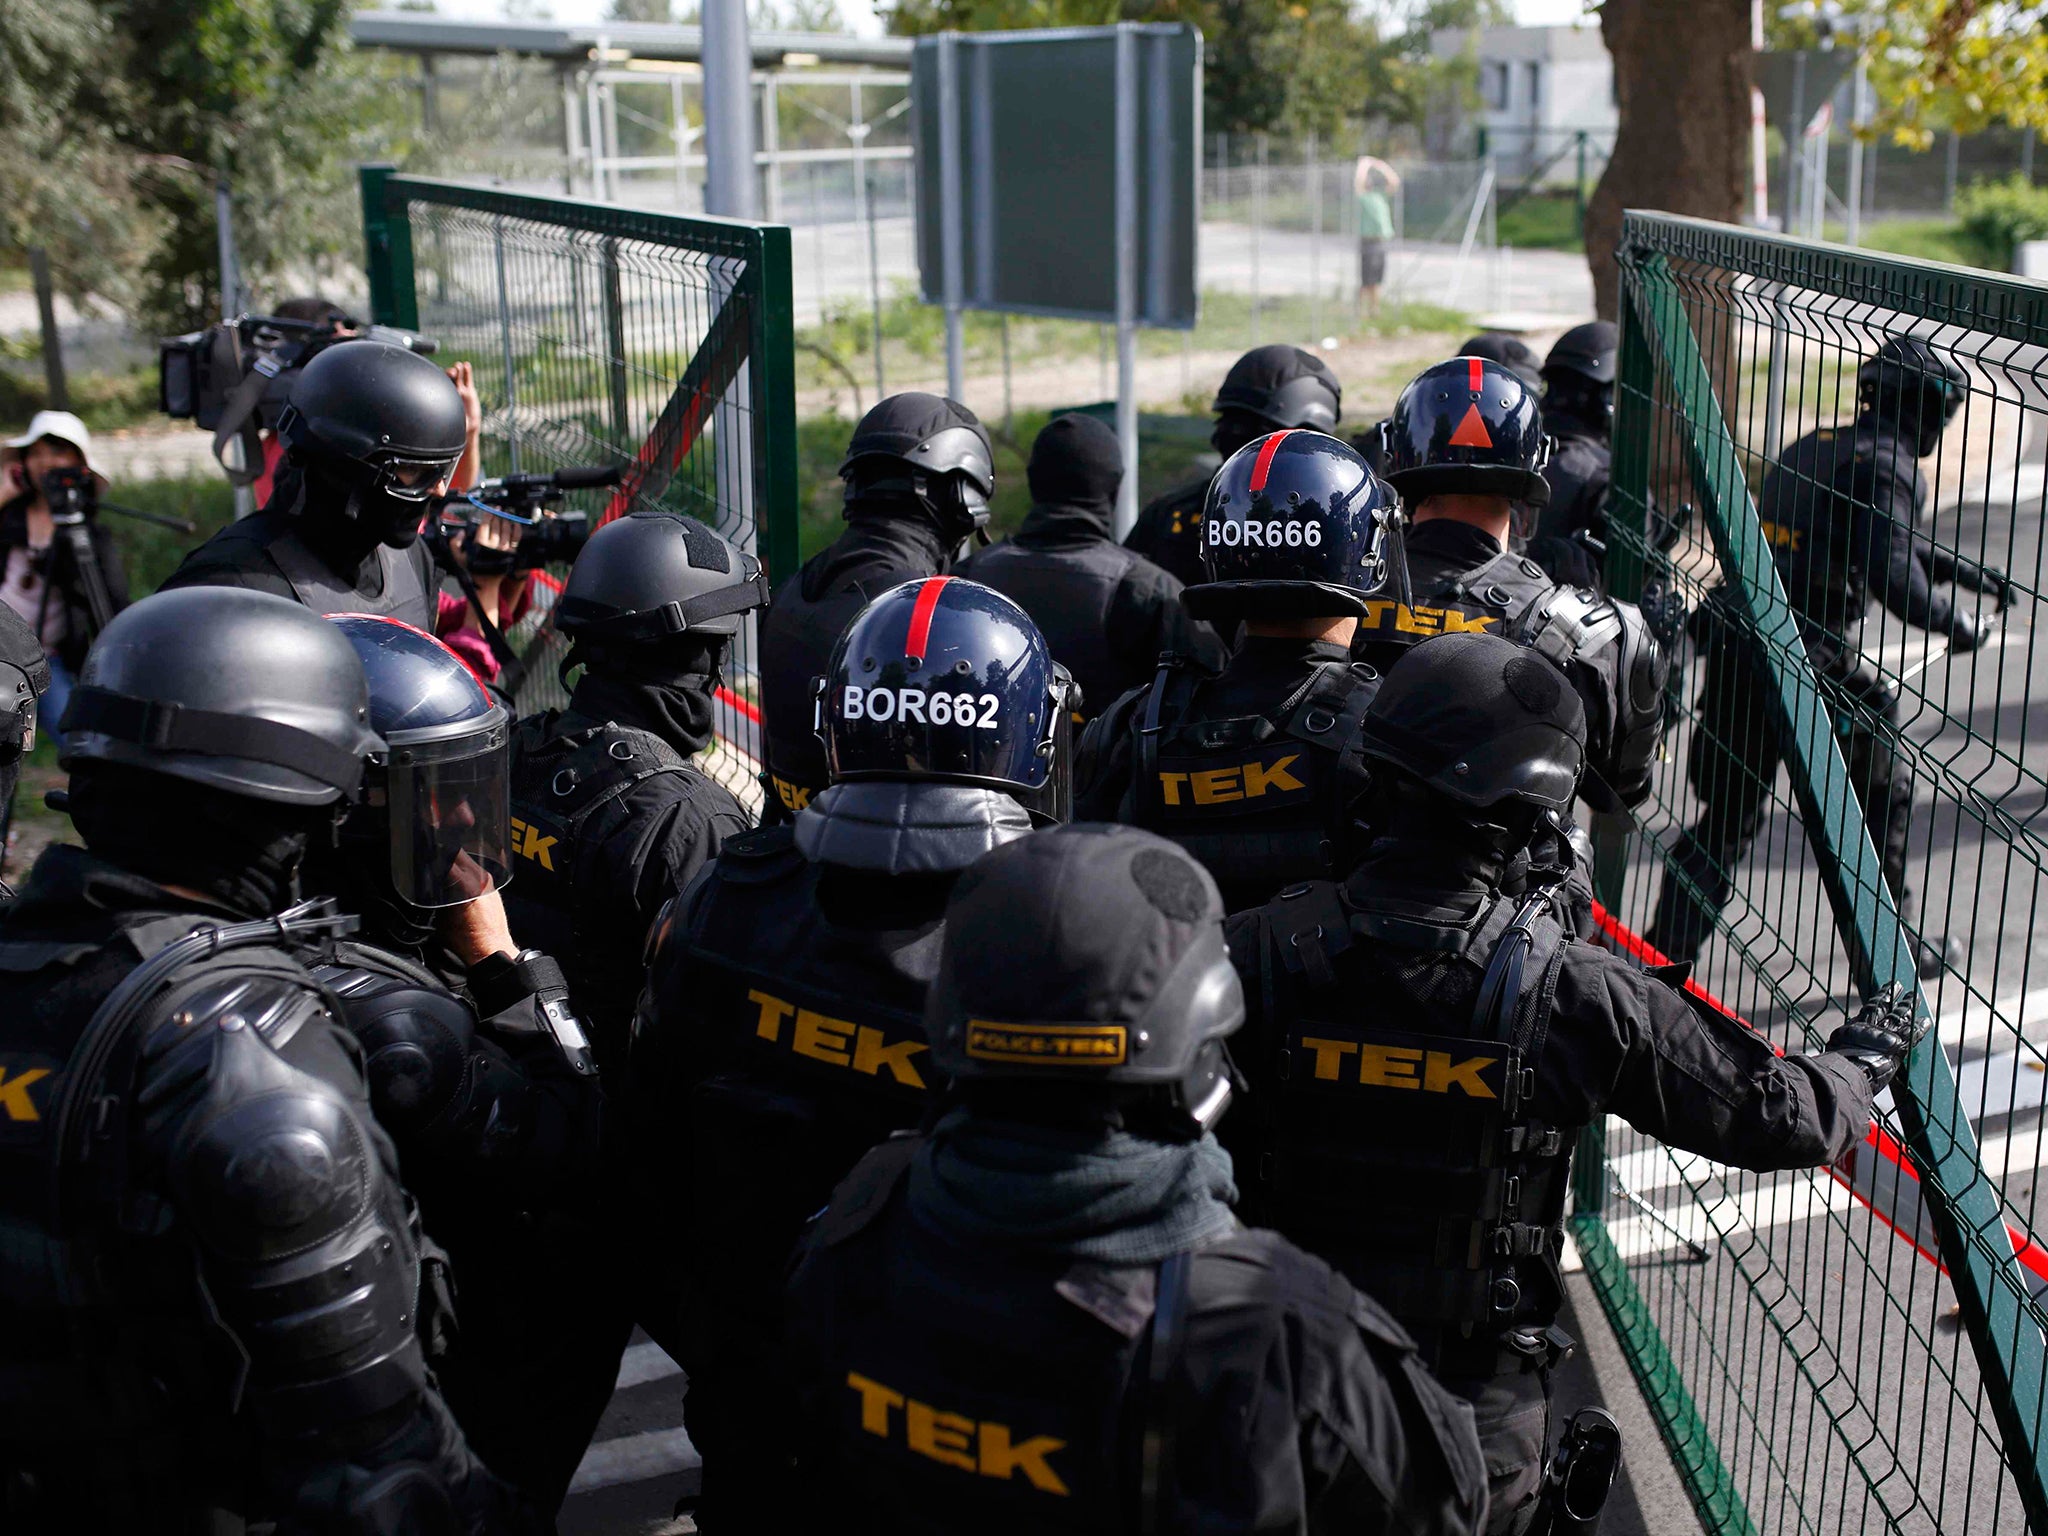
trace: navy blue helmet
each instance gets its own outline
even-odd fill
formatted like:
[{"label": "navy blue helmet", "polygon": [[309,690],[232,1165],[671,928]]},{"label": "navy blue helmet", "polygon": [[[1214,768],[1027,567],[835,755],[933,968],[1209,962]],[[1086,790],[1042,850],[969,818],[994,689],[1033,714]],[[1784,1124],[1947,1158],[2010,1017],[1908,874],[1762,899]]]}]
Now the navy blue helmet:
[{"label": "navy blue helmet", "polygon": [[1058,750],[1060,732],[1068,720],[1070,682],[1028,614],[1010,598],[968,579],[935,576],[905,583],[875,598],[850,624],[835,648],[828,676],[821,679],[817,721],[833,782],[881,779],[935,780],[973,784],[1029,795],[1046,790],[1065,755]]},{"label": "navy blue helmet", "polygon": [[1423,370],[1403,391],[1385,428],[1384,474],[1410,507],[1437,494],[1497,495],[1539,506],[1547,503],[1549,490],[1541,472],[1549,458],[1549,441],[1542,429],[1540,401],[1529,385],[1509,369],[1480,357],[1457,357]]},{"label": "navy blue helmet", "polygon": [[1288,430],[1263,436],[1232,454],[1213,478],[1204,504],[1201,556],[1207,580],[1184,590],[1183,603],[1190,613],[1200,618],[1243,619],[1363,615],[1368,598],[1389,586],[1398,558],[1398,512],[1394,498],[1353,447],[1334,437],[1306,430]]},{"label": "navy blue helmet", "polygon": [[350,817],[344,839],[359,846],[370,841],[387,842],[391,891],[405,909],[431,909],[464,904],[510,881],[510,713],[485,690],[456,654],[433,636],[388,616],[340,613],[331,619],[353,645],[369,687],[371,727],[383,738],[385,750],[369,755],[366,804]]}]

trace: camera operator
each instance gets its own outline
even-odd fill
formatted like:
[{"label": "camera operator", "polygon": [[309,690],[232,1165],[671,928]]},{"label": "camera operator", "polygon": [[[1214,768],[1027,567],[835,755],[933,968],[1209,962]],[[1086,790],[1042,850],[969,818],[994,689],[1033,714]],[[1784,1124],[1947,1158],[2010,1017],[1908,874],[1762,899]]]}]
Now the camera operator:
[{"label": "camera operator", "polygon": [[[339,305],[317,295],[287,299],[277,304],[271,312],[277,319],[303,322],[324,327],[329,335],[339,338],[359,334],[355,320]],[[273,493],[276,475],[284,463],[284,448],[276,433],[264,427],[259,434],[262,450],[262,466],[251,486],[256,506],[266,505]]]},{"label": "camera operator", "polygon": [[[0,581],[0,600],[31,626],[50,661],[50,679],[42,716],[53,733],[97,627],[85,587],[87,576],[72,558],[55,559],[57,516],[50,497],[54,486],[62,501],[67,483],[89,476],[94,488],[104,488],[106,478],[91,468],[91,434],[76,414],[43,410],[32,419],[26,432],[0,448],[0,548],[5,550],[4,581]],[[112,612],[128,603],[127,581],[111,533],[95,520],[87,523],[89,542]]]},{"label": "camera operator", "polygon": [[439,614],[439,578],[430,551],[419,539],[423,517],[471,452],[470,415],[457,385],[442,368],[408,348],[364,338],[327,347],[307,362],[292,386],[277,432],[286,452],[285,469],[264,508],[220,531],[188,556],[164,586],[223,585],[246,587],[294,599],[322,614],[357,612],[392,616],[432,634]]},{"label": "camera operator", "polygon": [[[484,517],[469,537],[452,543],[453,556],[465,564],[476,588],[476,602],[460,591],[440,590],[435,632],[486,685],[497,682],[501,668],[484,624],[508,631],[524,617],[530,606],[532,572],[514,563],[521,536],[518,525],[502,517]],[[474,383],[472,365],[464,360],[446,370],[463,402],[467,440],[463,457],[451,479],[451,489],[463,490],[481,480],[481,402]]]}]

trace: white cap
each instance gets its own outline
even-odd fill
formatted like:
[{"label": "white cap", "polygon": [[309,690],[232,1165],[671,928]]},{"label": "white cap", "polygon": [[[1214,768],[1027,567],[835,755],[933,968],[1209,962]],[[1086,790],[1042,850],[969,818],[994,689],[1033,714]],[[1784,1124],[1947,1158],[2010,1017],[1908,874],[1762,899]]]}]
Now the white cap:
[{"label": "white cap", "polygon": [[85,460],[88,468],[104,486],[107,478],[92,465],[92,433],[77,415],[68,411],[44,410],[34,414],[25,433],[6,442],[0,449],[0,462],[12,462],[22,458],[27,448],[46,438],[55,439],[75,447]]}]

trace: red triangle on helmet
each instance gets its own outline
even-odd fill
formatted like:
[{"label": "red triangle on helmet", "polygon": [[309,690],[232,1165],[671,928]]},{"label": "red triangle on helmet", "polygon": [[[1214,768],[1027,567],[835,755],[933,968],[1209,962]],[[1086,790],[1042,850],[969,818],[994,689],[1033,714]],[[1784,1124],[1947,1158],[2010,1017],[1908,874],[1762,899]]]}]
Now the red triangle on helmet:
[{"label": "red triangle on helmet", "polygon": [[1469,406],[1466,414],[1449,440],[1449,445],[1478,448],[1493,448],[1494,444],[1484,420],[1475,403]]}]

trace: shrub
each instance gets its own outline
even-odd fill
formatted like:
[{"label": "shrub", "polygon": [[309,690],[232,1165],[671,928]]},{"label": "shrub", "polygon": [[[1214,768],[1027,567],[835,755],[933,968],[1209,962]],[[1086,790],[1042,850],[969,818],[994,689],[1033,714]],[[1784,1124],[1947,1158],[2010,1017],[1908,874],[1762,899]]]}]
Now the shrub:
[{"label": "shrub", "polygon": [[2017,172],[2003,180],[1979,180],[1958,193],[1955,200],[1955,213],[1964,238],[1975,247],[1983,264],[1998,270],[2010,270],[2016,245],[2021,241],[2048,238],[2048,188],[2034,187],[2025,175]]}]

